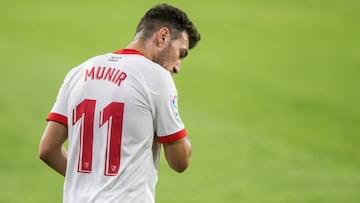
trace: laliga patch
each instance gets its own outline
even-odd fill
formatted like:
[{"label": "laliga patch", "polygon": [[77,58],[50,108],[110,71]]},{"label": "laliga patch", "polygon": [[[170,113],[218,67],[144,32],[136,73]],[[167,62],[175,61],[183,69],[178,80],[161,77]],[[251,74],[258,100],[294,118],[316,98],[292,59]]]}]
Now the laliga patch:
[{"label": "laliga patch", "polygon": [[173,112],[176,118],[176,119],[180,120],[179,114],[178,111],[178,97],[176,94],[172,96],[171,100],[171,104]]}]

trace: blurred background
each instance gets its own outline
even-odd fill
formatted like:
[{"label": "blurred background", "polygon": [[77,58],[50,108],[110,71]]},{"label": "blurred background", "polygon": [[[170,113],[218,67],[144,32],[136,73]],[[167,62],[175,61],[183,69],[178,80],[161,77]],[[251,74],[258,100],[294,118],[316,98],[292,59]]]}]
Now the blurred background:
[{"label": "blurred background", "polygon": [[[169,0],[168,3],[186,11],[202,35],[202,40],[182,63],[181,74],[174,77],[179,93],[179,106],[181,115],[193,144],[192,162],[189,169],[182,175],[171,171],[163,158],[160,165],[156,198],[158,203],[220,203],[290,203],[360,203],[360,91],[360,0],[279,0],[267,1],[263,0],[183,1]],[[111,0],[89,1],[1,0],[0,5],[0,175],[0,203],[23,203],[62,202],[63,178],[40,161],[37,154],[38,144],[46,124],[45,119],[52,106],[66,73],[72,68],[90,57],[124,48],[132,39],[136,25],[145,12],[160,1],[117,1]]]}]

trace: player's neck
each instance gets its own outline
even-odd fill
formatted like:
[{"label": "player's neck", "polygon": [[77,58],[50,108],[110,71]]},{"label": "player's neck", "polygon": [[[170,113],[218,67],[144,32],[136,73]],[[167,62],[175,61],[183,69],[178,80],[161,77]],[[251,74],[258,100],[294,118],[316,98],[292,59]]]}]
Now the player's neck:
[{"label": "player's neck", "polygon": [[152,44],[148,42],[150,41],[149,40],[145,40],[140,38],[136,38],[138,39],[134,39],[131,43],[130,41],[129,45],[125,48],[129,49],[133,49],[138,51],[142,53],[147,59],[152,60],[153,60],[154,56],[154,50],[155,50]]}]

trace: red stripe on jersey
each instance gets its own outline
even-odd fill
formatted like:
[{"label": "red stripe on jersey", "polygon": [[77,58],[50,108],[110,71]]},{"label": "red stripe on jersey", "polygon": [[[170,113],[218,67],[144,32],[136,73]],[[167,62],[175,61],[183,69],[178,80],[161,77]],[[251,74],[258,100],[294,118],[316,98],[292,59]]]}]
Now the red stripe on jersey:
[{"label": "red stripe on jersey", "polygon": [[174,142],[182,138],[186,137],[186,130],[184,129],[181,130],[175,133],[165,136],[158,136],[158,141],[161,143],[167,143]]},{"label": "red stripe on jersey", "polygon": [[137,50],[133,49],[120,49],[122,50],[115,51],[114,54],[135,54],[144,56],[144,54]]},{"label": "red stripe on jersey", "polygon": [[54,121],[62,124],[66,126],[67,128],[67,117],[63,115],[51,112],[51,114],[50,112],[46,120],[49,121]]}]

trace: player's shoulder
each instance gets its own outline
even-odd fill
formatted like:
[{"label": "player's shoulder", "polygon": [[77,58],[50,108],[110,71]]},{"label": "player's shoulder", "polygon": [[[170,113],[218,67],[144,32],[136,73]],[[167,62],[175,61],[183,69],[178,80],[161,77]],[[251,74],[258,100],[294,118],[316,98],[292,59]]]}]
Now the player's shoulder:
[{"label": "player's shoulder", "polygon": [[137,55],[130,55],[132,56],[127,56],[129,57],[129,61],[128,62],[134,65],[139,71],[143,73],[143,75],[147,76],[147,78],[151,78],[151,80],[163,80],[163,79],[167,80],[172,79],[171,75],[172,74],[168,71],[162,66],[158,64],[143,56]]},{"label": "player's shoulder", "polygon": [[152,81],[156,82],[157,83],[173,83],[173,79],[171,73],[162,66],[158,64],[151,61],[148,63],[151,64],[144,69],[146,69],[150,72],[146,74],[148,74],[152,76]]},{"label": "player's shoulder", "polygon": [[110,54],[101,54],[103,55],[98,55],[90,58],[84,61],[78,65],[70,69],[67,73],[65,77],[65,81],[63,82],[67,82],[71,80],[72,80],[72,78],[76,77],[76,75],[80,74],[84,66],[89,65],[87,64],[95,63],[95,61],[102,60],[100,59]]},{"label": "player's shoulder", "polygon": [[104,53],[106,54],[102,54],[94,56],[83,62],[83,64],[92,64],[102,62],[110,60],[109,59],[112,55],[112,53]]},{"label": "player's shoulder", "polygon": [[171,73],[162,66],[157,63],[154,62],[144,57],[142,57],[142,61],[138,60],[138,62],[142,63],[141,68],[148,72],[152,75],[157,77],[172,78],[171,75]]}]

